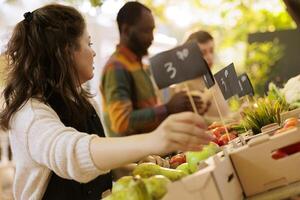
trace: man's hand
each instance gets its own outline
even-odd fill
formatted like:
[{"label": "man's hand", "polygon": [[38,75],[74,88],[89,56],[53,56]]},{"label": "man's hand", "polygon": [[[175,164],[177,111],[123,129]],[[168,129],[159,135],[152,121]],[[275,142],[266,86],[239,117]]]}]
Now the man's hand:
[{"label": "man's hand", "polygon": [[[175,94],[166,105],[168,112],[168,114],[173,114],[188,111],[193,111],[193,108],[189,98],[187,94],[187,92],[183,91]],[[199,114],[202,115],[207,111],[210,105],[211,104],[203,103],[203,102],[200,96],[195,96],[193,95],[192,97],[197,108]]]}]

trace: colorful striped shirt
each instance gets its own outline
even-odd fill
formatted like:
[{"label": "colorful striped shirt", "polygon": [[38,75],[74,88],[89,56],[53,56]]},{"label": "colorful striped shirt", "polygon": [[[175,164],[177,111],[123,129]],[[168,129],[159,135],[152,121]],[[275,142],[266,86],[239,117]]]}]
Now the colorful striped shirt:
[{"label": "colorful striped shirt", "polygon": [[102,94],[103,102],[104,121],[107,133],[110,136],[122,136],[143,133],[153,131],[167,116],[167,110],[165,105],[158,105],[157,98],[150,78],[143,66],[142,62],[134,53],[124,46],[118,45],[115,51],[106,64],[103,71],[100,89]]}]

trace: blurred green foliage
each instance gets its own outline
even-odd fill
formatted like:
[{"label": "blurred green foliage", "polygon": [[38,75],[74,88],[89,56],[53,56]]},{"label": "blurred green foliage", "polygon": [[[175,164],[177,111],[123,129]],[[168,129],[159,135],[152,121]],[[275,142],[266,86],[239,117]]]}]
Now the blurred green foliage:
[{"label": "blurred green foliage", "polygon": [[276,62],[282,57],[284,51],[284,47],[276,40],[272,41],[274,42],[253,43],[248,45],[246,62],[245,65],[245,69],[248,73],[250,79],[253,85],[255,92],[260,96],[264,95],[265,90],[267,81],[278,73],[278,68],[283,66],[275,66]]},{"label": "blurred green foliage", "polygon": [[[254,86],[255,92],[260,95],[263,95],[266,83],[266,81],[276,73],[276,69],[273,67],[283,54],[284,48],[276,41],[265,43],[255,43],[248,45],[247,41],[249,33],[264,32],[270,32],[279,30],[296,28],[296,25],[285,9],[284,1],[278,0],[272,0],[271,4],[275,2],[276,8],[268,9],[268,7],[260,8],[257,5],[262,3],[266,5],[265,0],[219,0],[219,3],[214,5],[202,0],[190,0],[186,1],[178,0],[166,0],[162,1],[146,0],[140,0],[140,2],[148,6],[152,11],[157,20],[157,24],[161,24],[167,27],[167,34],[176,38],[181,42],[188,31],[201,29],[206,30],[212,33],[216,40],[216,52],[222,52],[229,48],[233,48],[237,56],[242,57],[238,59],[240,63],[235,63],[238,72],[247,72]],[[191,16],[195,12],[201,13],[213,11],[218,12],[218,16],[220,16],[221,24],[218,25],[214,24],[200,23],[197,20],[187,28],[178,28],[174,22],[178,16],[174,16],[174,20],[168,19],[166,15],[167,8],[176,5],[188,6],[191,11]],[[89,0],[93,6],[101,6],[104,0]],[[84,0],[65,0],[72,3]],[[244,55],[238,53],[244,51]],[[226,59],[221,57],[218,60]],[[238,49],[242,46],[242,49]]]},{"label": "blurred green foliage", "polygon": [[[166,8],[180,2],[179,0],[171,0],[162,1],[158,5],[154,3],[156,1],[146,0],[142,0],[142,2],[149,6],[154,12],[157,17],[164,23],[168,24],[174,37],[182,36],[189,30],[195,30],[202,29],[211,32],[217,41],[216,52],[221,52],[229,48],[234,48],[238,56],[240,51],[244,51],[243,63],[235,63],[238,72],[247,72],[254,86],[255,92],[260,95],[263,95],[266,83],[266,81],[276,73],[276,69],[274,65],[280,58],[283,54],[285,48],[277,41],[262,43],[258,43],[248,44],[248,34],[259,32],[270,32],[278,30],[291,29],[296,28],[296,25],[285,9],[284,3],[280,0],[278,0],[278,6],[284,8],[275,12],[265,9],[257,9],[256,4],[263,1],[261,0],[220,0],[220,4],[215,7],[215,10],[219,10],[222,21],[222,25],[208,25],[197,22],[193,24],[185,30],[174,28],[174,22],[167,20],[164,12]],[[189,6],[202,12],[214,8],[212,7],[206,8],[204,1],[198,0],[189,0]],[[234,18],[236,22],[231,25],[226,25],[226,23]],[[238,44],[243,44],[246,49],[239,49]],[[233,107],[235,108],[237,104],[233,102]],[[286,66],[276,66],[278,67],[284,67]],[[218,59],[222,60],[222,57]]]},{"label": "blurred green foliage", "polygon": [[285,99],[282,99],[282,101],[274,100],[269,99],[271,98],[265,97],[263,98],[257,98],[254,100],[254,104],[246,108],[245,108],[241,114],[243,117],[242,124],[248,129],[246,130],[252,129],[253,133],[256,134],[260,133],[263,126],[273,123],[277,123],[280,124],[281,122],[280,117],[280,113],[284,112],[289,110],[289,104],[286,103]]},{"label": "blurred green foliage", "polygon": [[[266,10],[258,10],[254,9],[254,5],[257,0],[240,0],[231,2],[236,5],[230,8],[232,9],[224,11],[222,15],[225,19],[230,17],[231,12],[236,11],[240,11],[240,16],[239,16],[235,26],[229,30],[228,27],[222,27],[225,33],[222,45],[225,47],[230,46],[237,42],[247,42],[247,38],[249,33],[261,32],[265,32],[286,29],[295,28],[296,26],[289,14],[284,10],[280,12],[276,13]],[[277,2],[282,4],[281,0]]]},{"label": "blurred green foliage", "polygon": [[238,112],[240,107],[241,107],[242,103],[245,101],[244,98],[240,99],[236,96],[235,96],[231,98],[228,102],[230,109],[232,112]]}]

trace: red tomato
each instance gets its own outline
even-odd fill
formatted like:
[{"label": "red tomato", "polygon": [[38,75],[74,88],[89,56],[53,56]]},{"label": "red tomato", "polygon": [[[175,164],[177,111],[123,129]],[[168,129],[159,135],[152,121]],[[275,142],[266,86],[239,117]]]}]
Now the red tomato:
[{"label": "red tomato", "polygon": [[226,134],[226,130],[224,126],[220,126],[222,127],[218,127],[212,130],[212,134],[213,133],[215,137],[219,139],[225,132]]},{"label": "red tomato", "polygon": [[280,150],[276,150],[278,151],[274,151],[272,154],[272,158],[276,160],[287,156],[289,155],[284,152]]},{"label": "red tomato", "polygon": [[286,147],[279,149],[281,151],[287,154],[288,155],[290,155],[296,153],[300,151],[300,142],[298,142],[298,143],[290,145]]},{"label": "red tomato", "polygon": [[169,163],[172,164],[177,163],[181,164],[186,162],[186,158],[185,154],[178,154],[174,156],[170,159]]},{"label": "red tomato", "polygon": [[[227,134],[224,134],[220,137],[218,141],[218,145],[223,146],[223,145],[227,145],[229,142],[230,141],[236,138],[237,136],[235,134],[231,133],[230,132],[227,136]],[[229,139],[228,136],[228,135],[229,135]]]},{"label": "red tomato", "polygon": [[285,120],[283,127],[284,128],[294,127],[297,126],[298,122],[298,119],[296,118],[289,118]]},{"label": "red tomato", "polygon": [[218,139],[220,139],[216,137],[211,141],[214,143],[218,145]]}]

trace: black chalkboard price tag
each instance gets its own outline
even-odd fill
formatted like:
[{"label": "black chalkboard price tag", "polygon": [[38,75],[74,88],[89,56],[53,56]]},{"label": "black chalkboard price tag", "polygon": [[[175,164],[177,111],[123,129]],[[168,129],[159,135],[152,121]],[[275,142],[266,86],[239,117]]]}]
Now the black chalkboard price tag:
[{"label": "black chalkboard price tag", "polygon": [[239,83],[240,91],[238,95],[240,97],[242,97],[246,95],[254,96],[254,90],[251,82],[247,74],[246,73],[242,73],[244,74],[241,74],[238,78]]},{"label": "black chalkboard price tag", "polygon": [[201,55],[202,55],[197,43],[193,42],[192,43],[188,43],[170,50],[160,53],[151,58],[150,59],[150,69],[157,85],[159,89],[165,88],[173,84],[179,83],[185,81],[194,79],[202,76],[207,74],[207,80],[210,81],[208,85],[214,84],[214,80],[212,76],[213,75],[209,76],[210,70],[207,64]]},{"label": "black chalkboard price tag", "polygon": [[231,63],[226,67],[221,70],[214,75],[215,79],[218,84],[225,99],[226,100],[235,95],[240,93],[240,90],[238,78],[233,63]]},{"label": "black chalkboard price tag", "polygon": [[209,69],[209,72],[203,75],[203,79],[205,84],[208,89],[212,87],[214,84],[215,86],[215,83],[214,76],[213,76],[211,71]]}]

